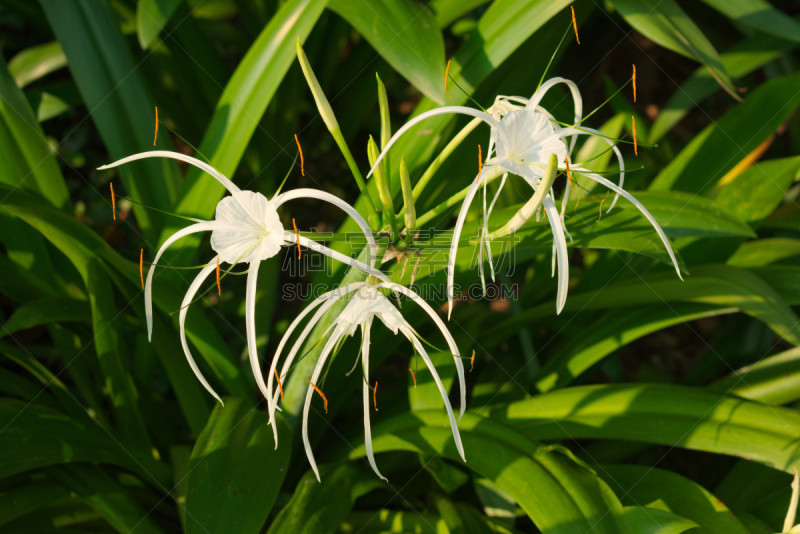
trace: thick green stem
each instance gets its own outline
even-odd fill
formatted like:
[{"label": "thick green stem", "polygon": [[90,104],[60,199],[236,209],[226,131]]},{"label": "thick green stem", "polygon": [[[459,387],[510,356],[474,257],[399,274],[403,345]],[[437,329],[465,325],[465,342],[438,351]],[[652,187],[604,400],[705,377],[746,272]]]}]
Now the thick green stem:
[{"label": "thick green stem", "polygon": [[[382,166],[378,166],[373,175],[379,194],[383,209],[384,218],[389,224],[395,240],[398,236],[397,227],[392,198],[388,183]],[[371,135],[368,142],[368,158],[372,166],[377,159],[379,154],[379,149]]]}]

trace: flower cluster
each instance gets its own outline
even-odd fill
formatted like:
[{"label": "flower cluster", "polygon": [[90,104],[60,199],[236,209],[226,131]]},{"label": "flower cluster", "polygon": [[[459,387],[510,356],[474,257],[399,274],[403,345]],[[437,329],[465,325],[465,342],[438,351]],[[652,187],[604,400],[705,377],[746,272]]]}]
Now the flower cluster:
[{"label": "flower cluster", "polygon": [[[164,251],[181,238],[197,232],[211,231],[210,245],[216,255],[200,270],[184,296],[179,315],[180,339],[186,358],[199,381],[216,399],[221,400],[197,367],[185,337],[186,314],[201,285],[220,264],[248,264],[246,288],[246,335],[250,364],[258,387],[265,398],[277,448],[278,438],[275,416],[289,374],[313,328],[331,316],[322,347],[310,377],[303,408],[302,435],[306,455],[318,479],[319,475],[308,437],[308,416],[313,393],[321,393],[317,383],[329,358],[343,340],[361,330],[360,358],[362,371],[363,417],[367,458],[375,473],[383,479],[373,456],[370,420],[370,371],[369,366],[371,327],[376,318],[393,333],[403,335],[423,360],[439,389],[459,455],[465,458],[456,418],[444,387],[420,338],[387,294],[406,297],[422,308],[443,336],[456,368],[460,394],[460,416],[465,412],[464,370],[458,346],[441,318],[425,300],[408,288],[396,283],[374,266],[379,249],[368,223],[350,204],[327,192],[311,189],[296,189],[268,198],[259,192],[243,191],[215,168],[195,158],[171,151],[150,151],[125,158],[100,169],[110,168],[138,159],[154,157],[174,158],[198,167],[220,182],[231,193],[218,203],[213,221],[197,221],[169,237],[157,252],[145,284],[145,302],[148,336],[152,333],[152,287],[155,268]],[[557,312],[561,311],[566,300],[568,281],[566,209],[570,189],[565,186],[560,211],[556,205],[553,183],[559,170],[578,173],[616,193],[612,206],[620,195],[635,205],[657,231],[680,277],[678,264],[667,237],[650,212],[624,189],[624,159],[614,140],[582,125],[582,100],[575,82],[555,77],[542,84],[529,99],[500,95],[487,111],[461,106],[444,106],[419,115],[399,129],[376,158],[371,175],[399,137],[420,122],[437,115],[458,114],[472,116],[474,125],[484,122],[490,127],[488,150],[479,172],[468,188],[456,220],[447,267],[447,296],[452,313],[456,253],[468,210],[478,193],[483,190],[483,223],[479,238],[480,254],[489,249],[491,240],[513,233],[526,224],[533,215],[543,209],[553,234],[553,262],[558,271]],[[256,348],[255,305],[256,285],[260,263],[275,256],[283,246],[302,246],[335,259],[367,274],[367,281],[353,283],[326,293],[312,301],[291,323],[277,347],[265,380]],[[358,224],[367,242],[368,258],[365,264],[294,232],[284,229],[278,211],[284,203],[301,198],[315,199],[337,206]],[[578,137],[587,135],[598,136],[616,153],[620,168],[618,184],[590,171],[581,162],[569,162]],[[500,229],[490,232],[488,222],[500,192],[509,174],[521,177],[534,192],[530,198]],[[571,123],[562,123],[539,104],[546,93],[559,83],[567,86],[573,98],[574,112]],[[490,203],[487,198],[487,184],[500,177],[500,185]],[[302,322],[306,323],[284,356],[284,352]],[[329,313],[340,300],[345,305],[338,314]],[[488,258],[494,276],[490,251]]]}]

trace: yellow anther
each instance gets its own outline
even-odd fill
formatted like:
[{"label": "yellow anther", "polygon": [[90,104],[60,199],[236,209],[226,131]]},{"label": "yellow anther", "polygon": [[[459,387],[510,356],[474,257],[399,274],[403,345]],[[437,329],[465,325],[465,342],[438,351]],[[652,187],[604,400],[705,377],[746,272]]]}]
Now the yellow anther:
[{"label": "yellow anther", "polygon": [[577,44],[580,45],[580,43],[577,26],[576,19],[575,11],[573,6],[570,6],[571,9],[572,21],[576,37]]},{"label": "yellow anther", "polygon": [[635,64],[632,64],[632,79],[633,97],[633,101],[636,102],[637,98],[636,74],[636,68]]},{"label": "yellow anther", "polygon": [[295,219],[296,218],[292,218],[292,222],[293,226],[296,236],[296,241],[298,252],[298,260],[301,259],[302,255],[301,251],[298,227],[297,227]]},{"label": "yellow anther", "polygon": [[323,399],[324,405],[324,410],[327,415],[328,407],[328,401],[326,397],[320,388],[317,387],[314,383],[309,380],[307,380],[308,382],[313,388],[321,397]]},{"label": "yellow anther", "polygon": [[285,401],[284,400],[284,396],[281,382],[280,378],[276,369],[274,371],[276,379],[278,384],[280,395],[281,402]]},{"label": "yellow anther", "polygon": [[637,138],[636,129],[635,116],[632,115],[632,130],[634,149],[635,155],[638,156],[638,149]]},{"label": "yellow anther", "polygon": [[472,371],[474,367],[474,364],[476,353],[473,349],[470,361],[470,368],[469,372],[473,372]]},{"label": "yellow anther", "polygon": [[446,68],[444,85],[445,91],[449,99],[452,100],[452,98],[448,91],[448,86],[447,88],[448,83],[449,73],[450,64],[451,60],[448,60]]},{"label": "yellow anther", "polygon": [[222,296],[221,295],[220,271],[220,261],[219,256],[217,256],[216,265],[216,283],[218,290],[218,295]]},{"label": "yellow anther", "polygon": [[142,289],[146,288],[145,287],[144,283],[143,270],[143,248],[140,249],[139,270]]},{"label": "yellow anther", "polygon": [[417,386],[417,382],[416,377],[414,372],[410,367],[409,369],[410,373],[411,373],[414,385],[415,390]]},{"label": "yellow anther", "polygon": [[376,381],[373,391],[373,402],[374,408],[377,413],[378,410],[377,405],[376,394],[378,385],[378,381]]},{"label": "yellow anther", "polygon": [[567,154],[565,154],[565,159],[566,171],[569,185],[571,194],[573,191],[573,186],[571,172],[569,164],[569,159]]},{"label": "yellow anther", "polygon": [[158,109],[156,105],[155,108],[155,128],[153,146],[156,146],[157,137],[159,124],[158,113]]},{"label": "yellow anther", "polygon": [[116,219],[116,212],[115,195],[114,191],[113,184],[112,182],[109,183],[110,187],[110,191],[112,204],[112,215],[114,222]]},{"label": "yellow anther", "polygon": [[294,134],[294,138],[296,142],[298,148],[300,160],[301,171],[301,175],[305,177],[304,170],[304,158],[302,150],[297,134]]}]

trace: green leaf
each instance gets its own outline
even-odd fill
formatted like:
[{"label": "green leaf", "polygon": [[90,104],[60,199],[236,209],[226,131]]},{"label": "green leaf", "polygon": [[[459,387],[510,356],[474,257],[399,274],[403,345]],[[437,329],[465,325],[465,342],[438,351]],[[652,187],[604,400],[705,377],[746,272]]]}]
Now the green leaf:
[{"label": "green leaf", "polygon": [[698,526],[695,522],[667,511],[655,508],[640,506],[625,506],[624,511],[627,520],[633,531],[639,534],[678,534],[694,528]]},{"label": "green leaf", "polygon": [[[650,129],[649,143],[655,144],[691,110],[716,92],[720,87],[707,67],[701,66],[677,90],[659,113]],[[725,68],[733,78],[741,78],[776,59],[796,46],[775,38],[760,34],[751,36],[737,44],[720,56]]]},{"label": "green leaf", "polygon": [[393,67],[424,94],[439,104],[444,104],[445,51],[443,38],[432,12],[423,5],[409,0],[330,0],[330,8],[350,23],[374,48]]},{"label": "green leaf", "polygon": [[783,123],[800,104],[800,93],[794,90],[800,83],[800,73],[774,79],[762,84],[741,103],[698,134],[656,178],[650,187],[655,190],[675,189],[698,193],[706,192],[740,161],[753,151]]},{"label": "green leaf", "polygon": [[[710,304],[725,308],[735,307],[770,326],[774,331],[792,344],[800,345],[800,331],[795,313],[790,309],[779,293],[758,276],[746,270],[723,265],[710,265],[694,268],[684,281],[677,279],[673,273],[663,273],[607,285],[601,293],[593,291],[570,295],[563,312],[635,306],[651,303],[694,302]],[[545,303],[504,322],[489,332],[489,336],[502,336],[515,331],[522,324],[527,324],[552,313],[552,303]]]},{"label": "green leaf", "polygon": [[69,491],[61,485],[48,480],[30,481],[22,485],[0,492],[0,526],[41,508],[65,500],[69,497]]},{"label": "green leaf", "polygon": [[8,62],[8,69],[19,89],[67,65],[67,61],[60,44],[55,41],[34,46],[21,51]]},{"label": "green leaf", "polygon": [[293,490],[293,496],[278,515],[268,531],[269,534],[312,534],[334,532],[338,526],[347,516],[357,498],[384,484],[371,470],[363,470],[349,464],[335,466],[320,466],[321,484],[312,471],[308,471]]},{"label": "green leaf", "polygon": [[761,162],[748,168],[725,183],[716,198],[717,204],[731,212],[743,221],[756,222],[769,216],[781,202],[789,187],[800,175],[800,156],[778,159]]},{"label": "green leaf", "polygon": [[[512,497],[529,516],[540,530],[547,533],[604,532],[617,533],[632,532],[622,516],[622,508],[615,496],[590,468],[580,463],[564,448],[543,446],[529,440],[514,430],[468,413],[460,421],[459,426],[467,458],[466,467],[490,479]],[[373,429],[373,446],[376,453],[394,450],[403,450],[441,454],[454,461],[461,461],[453,443],[447,416],[441,410],[419,412],[394,418]],[[364,447],[360,447],[349,454],[351,459],[365,455]]]},{"label": "green leaf", "polygon": [[689,523],[695,522],[704,532],[714,532],[734,534],[748,534],[748,530],[737,520],[729,509],[716,497],[701,486],[690,480],[672,472],[650,466],[624,465],[604,465],[599,473],[621,496],[623,503],[642,507],[647,506],[647,512],[654,508],[675,514],[678,524],[685,527]]},{"label": "green leaf", "polygon": [[47,470],[48,475],[61,483],[93,509],[99,513],[110,525],[120,532],[140,532],[144,534],[159,534],[163,532],[155,523],[148,509],[143,508],[137,501],[132,491],[126,488],[112,478],[98,467],[82,465],[78,466],[72,466],[54,467]]},{"label": "green leaf", "polygon": [[795,348],[763,359],[736,371],[729,376],[717,381],[708,387],[712,390],[732,394],[769,404],[786,404],[800,399],[800,348]]},{"label": "green leaf", "polygon": [[0,330],[0,336],[6,336],[22,330],[46,324],[65,322],[74,322],[89,323],[91,319],[88,306],[86,301],[66,298],[47,298],[39,300],[27,302],[16,308],[12,315]]},{"label": "green leaf", "polygon": [[514,429],[530,439],[547,440],[570,439],[607,439],[651,443],[742,457],[788,472],[800,463],[800,444],[796,441],[800,431],[800,415],[797,411],[681,386],[638,384],[589,386],[564,389],[516,402],[492,411],[491,418]]},{"label": "green leaf", "polygon": [[728,260],[728,264],[739,267],[758,267],[767,265],[791,258],[800,257],[800,239],[786,238],[766,238],[744,243]]},{"label": "green leaf", "polygon": [[726,308],[715,305],[688,303],[677,303],[671,306],[660,303],[651,305],[606,312],[591,324],[582,326],[582,336],[570,339],[566,347],[556,347],[551,351],[554,355],[543,367],[536,380],[536,387],[539,391],[546,392],[568,384],[614,351],[646,335],[671,326],[706,317],[711,317],[735,311],[735,308]]},{"label": "green leaf", "polygon": [[[152,149],[154,127],[153,104],[148,96],[142,71],[138,70],[133,58],[124,41],[110,4],[85,0],[66,3],[55,0],[44,0],[41,4],[47,18],[67,58],[70,71],[95,124],[110,154],[110,158],[115,160],[140,152]],[[127,194],[137,201],[162,210],[171,211],[179,178],[178,168],[174,161],[149,159],[118,169]],[[149,239],[154,239],[164,220],[165,216],[135,204],[133,210],[140,226]]]},{"label": "green leaf", "polygon": [[109,396],[116,420],[126,441],[132,446],[136,446],[146,451],[152,448],[148,431],[138,405],[139,397],[131,375],[129,362],[123,360],[125,354],[121,347],[119,335],[121,316],[119,309],[114,300],[112,285],[99,260],[91,259],[88,266],[88,289],[92,315],[93,341],[104,380],[104,394]]},{"label": "green leaf", "polygon": [[137,5],[136,12],[137,28],[137,32],[140,44],[143,49],[149,48],[160,32],[166,25],[181,3],[182,0],[141,0]]},{"label": "green leaf", "polygon": [[224,406],[216,406],[203,432],[198,438],[191,455],[186,503],[187,533],[223,532],[235,524],[240,532],[256,532],[261,529],[273,505],[288,467],[291,444],[289,428],[278,418],[283,441],[276,451],[266,412],[257,410],[255,406],[241,398],[226,398]]},{"label": "green leaf", "polygon": [[703,0],[703,2],[742,25],[790,41],[800,43],[800,24],[763,0]]},{"label": "green leaf", "polygon": [[659,45],[704,64],[711,70],[720,85],[730,93],[735,94],[732,83],[717,52],[701,30],[674,0],[610,0],[614,6],[632,27]]},{"label": "green leaf", "polygon": [[[282,5],[247,52],[227,84],[198,150],[207,157],[215,168],[227,176],[233,176],[245,149],[279,85],[295,58],[295,44],[297,39],[304,41],[324,9],[326,1],[321,0],[290,0]],[[210,218],[225,189],[217,182],[196,169],[189,169],[177,207],[178,212],[191,214],[199,217]]]},{"label": "green leaf", "polygon": [[46,138],[24,95],[14,81],[0,57],[0,162],[4,168],[0,176],[0,182],[14,186],[21,186],[30,191],[35,191],[55,206],[64,209],[69,205],[69,196],[65,183]]},{"label": "green leaf", "polygon": [[65,415],[57,411],[35,404],[0,398],[0,427],[5,429],[0,435],[0,449],[3,453],[0,457],[0,478],[48,466],[76,462],[106,463],[127,469],[163,488],[170,487],[171,473],[167,466],[153,458],[150,451],[140,451],[134,448],[128,448],[108,431],[86,417],[82,419]]}]

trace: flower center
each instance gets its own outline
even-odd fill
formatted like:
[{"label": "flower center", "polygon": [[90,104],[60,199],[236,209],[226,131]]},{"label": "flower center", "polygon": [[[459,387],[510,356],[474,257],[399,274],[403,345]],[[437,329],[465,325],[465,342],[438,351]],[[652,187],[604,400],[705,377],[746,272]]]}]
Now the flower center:
[{"label": "flower center", "polygon": [[264,260],[277,254],[284,242],[284,229],[273,203],[260,193],[249,191],[240,191],[224,198],[217,205],[215,219],[216,226],[212,232],[211,241],[212,249],[220,255],[220,260],[231,264]]},{"label": "flower center", "polygon": [[550,120],[543,114],[527,109],[512,110],[504,115],[496,129],[492,132],[495,141],[497,157],[502,161],[524,164],[536,164],[544,168],[551,154],[556,154],[561,162],[566,154],[566,147],[562,140],[557,137]]}]

